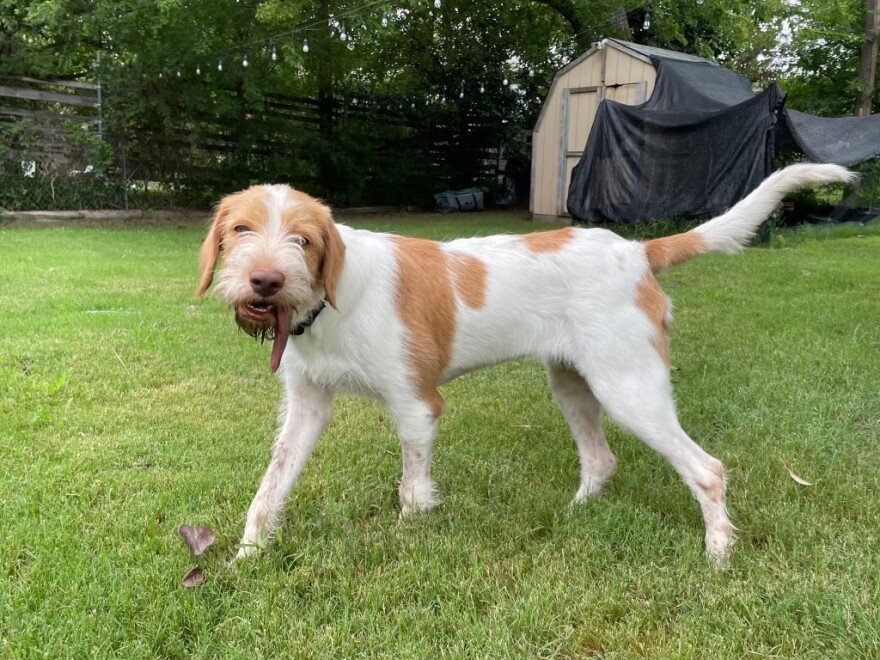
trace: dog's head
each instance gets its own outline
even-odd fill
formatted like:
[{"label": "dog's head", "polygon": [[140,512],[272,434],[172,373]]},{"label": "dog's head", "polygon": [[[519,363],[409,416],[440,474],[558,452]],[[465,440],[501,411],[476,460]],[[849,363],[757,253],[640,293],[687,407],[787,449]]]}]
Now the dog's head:
[{"label": "dog's head", "polygon": [[217,280],[216,292],[235,310],[236,323],[247,333],[258,338],[275,337],[272,358],[272,371],[277,369],[293,319],[312,310],[323,296],[331,306],[336,307],[336,286],[344,261],[345,247],[328,208],[310,196],[284,185],[256,186],[224,198],[219,205],[201,251],[200,263],[201,275],[197,296],[202,296],[212,284],[216,262],[222,256],[222,265]]}]

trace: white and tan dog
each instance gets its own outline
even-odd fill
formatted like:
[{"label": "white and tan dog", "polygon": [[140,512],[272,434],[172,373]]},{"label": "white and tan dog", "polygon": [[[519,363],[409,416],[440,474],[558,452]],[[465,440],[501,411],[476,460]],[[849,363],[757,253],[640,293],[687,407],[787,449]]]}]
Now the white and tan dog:
[{"label": "white and tan dog", "polygon": [[730,211],[686,233],[644,242],[628,241],[607,230],[568,228],[520,236],[510,235],[463,239],[443,243],[358,230],[334,223],[329,209],[310,196],[284,185],[255,186],[222,200],[201,251],[200,296],[210,287],[219,254],[225,255],[216,290],[234,308],[238,325],[254,337],[272,337],[271,370],[280,369],[285,388],[281,426],[269,466],[250,508],[238,556],[246,556],[269,539],[287,497],[331,416],[333,394],[338,391],[377,397],[386,404],[398,428],[404,467],[399,487],[402,514],[432,509],[439,501],[430,473],[432,449],[444,403],[437,386],[475,368],[530,356],[546,363],[550,388],[569,425],[580,456],[580,484],[574,499],[577,503],[600,490],[615,471],[616,461],[602,433],[600,409],[668,460],[692,490],[705,516],[705,548],[711,559],[724,563],[732,543],[732,527],[726,510],[724,466],[700,448],[679,425],[670,380],[668,346],[669,304],[654,274],[703,253],[739,251],[786,193],[805,186],[852,182],[854,175],[835,165],[796,165],[775,173]]}]

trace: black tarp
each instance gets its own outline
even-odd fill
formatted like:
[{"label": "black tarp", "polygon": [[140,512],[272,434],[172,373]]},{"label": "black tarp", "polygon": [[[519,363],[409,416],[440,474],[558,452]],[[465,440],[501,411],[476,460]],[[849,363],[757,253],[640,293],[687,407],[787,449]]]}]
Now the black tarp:
[{"label": "black tarp", "polygon": [[706,217],[722,213],[748,194],[770,173],[778,137],[780,145],[800,151],[812,160],[849,166],[880,154],[880,117],[827,119],[784,109],[785,93],[774,85],[756,96],[745,77],[699,58],[623,43],[650,56],[658,74],[654,90],[647,102],[634,107],[603,99],[599,106],[582,158],[573,171],[567,202],[570,215],[581,221],[612,221],[633,223],[673,217]]},{"label": "black tarp", "polygon": [[783,117],[800,151],[813,162],[833,163],[848,167],[855,165],[880,154],[880,115],[873,115],[869,117],[850,117],[832,118],[818,117],[787,108]]},{"label": "black tarp", "polygon": [[643,109],[674,112],[689,112],[712,111],[730,107],[752,98],[754,94],[748,81],[745,77],[707,61],[700,61],[667,59],[654,56],[651,60],[658,72],[654,91],[649,99],[639,107]]}]

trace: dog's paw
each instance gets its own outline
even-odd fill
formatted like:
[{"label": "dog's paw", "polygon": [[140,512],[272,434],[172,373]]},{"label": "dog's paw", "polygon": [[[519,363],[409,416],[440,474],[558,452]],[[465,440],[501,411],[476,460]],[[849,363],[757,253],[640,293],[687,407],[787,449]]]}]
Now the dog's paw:
[{"label": "dog's paw", "polygon": [[581,481],[578,489],[570,503],[569,507],[575,507],[585,503],[589,498],[599,496],[603,491],[605,482],[593,479],[586,481]]},{"label": "dog's paw", "polygon": [[441,498],[433,482],[431,481],[423,481],[412,484],[400,485],[399,491],[401,508],[400,515],[400,519],[414,514],[424,514],[429,512],[441,503]]},{"label": "dog's paw", "polygon": [[730,568],[730,560],[734,546],[736,542],[736,537],[733,532],[733,526],[729,523],[713,533],[707,533],[705,540],[705,554],[711,565],[718,570],[724,571]]},{"label": "dog's paw", "polygon": [[235,557],[235,561],[239,561],[259,554],[262,549],[258,543],[242,541],[239,545],[239,549]]},{"label": "dog's paw", "polygon": [[707,550],[706,552],[706,556],[711,566],[718,571],[728,571],[731,567],[731,552],[728,550],[721,552],[714,552]]},{"label": "dog's paw", "polygon": [[422,503],[418,504],[412,503],[407,504],[407,503],[402,504],[401,507],[398,518],[402,520],[420,515],[426,515],[432,511],[436,507],[436,503]]}]

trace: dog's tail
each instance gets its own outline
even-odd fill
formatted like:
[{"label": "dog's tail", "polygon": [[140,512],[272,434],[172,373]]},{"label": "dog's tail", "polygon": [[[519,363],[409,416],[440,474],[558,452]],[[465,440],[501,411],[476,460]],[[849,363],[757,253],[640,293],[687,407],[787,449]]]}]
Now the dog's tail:
[{"label": "dog's tail", "polygon": [[645,245],[647,256],[652,272],[656,273],[680,264],[701,254],[713,252],[735,253],[739,251],[755,234],[762,223],[788,193],[806,187],[837,183],[852,184],[859,176],[838,165],[826,164],[800,164],[787,167],[772,174],[751,193],[727,212],[687,232],[647,241]]}]

